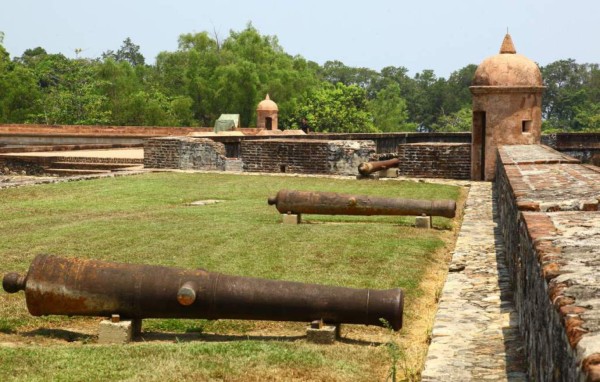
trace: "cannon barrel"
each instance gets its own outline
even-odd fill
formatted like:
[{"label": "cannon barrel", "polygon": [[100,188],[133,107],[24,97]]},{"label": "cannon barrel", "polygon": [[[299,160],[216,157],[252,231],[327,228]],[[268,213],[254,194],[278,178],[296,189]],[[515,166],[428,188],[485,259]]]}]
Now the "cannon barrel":
[{"label": "cannon barrel", "polygon": [[364,162],[359,165],[358,168],[359,173],[364,176],[371,174],[374,172],[398,166],[400,162],[400,158],[395,158],[387,160],[368,162]]},{"label": "cannon barrel", "polygon": [[455,217],[456,202],[452,200],[423,200],[390,198],[361,195],[350,195],[327,192],[316,192],[289,190],[279,190],[276,196],[268,199],[268,205],[275,205],[279,213],[342,215],[407,215],[420,216],[424,214],[430,216],[440,216],[451,218]]},{"label": "cannon barrel", "polygon": [[118,314],[125,318],[137,319],[150,318],[188,318],[296,321],[307,322],[318,320],[333,324],[347,323],[382,326],[382,318],[396,331],[402,327],[403,293],[401,289],[377,290],[351,288],[233,276],[210,272],[202,269],[192,270],[150,265],[128,264],[39,255],[33,261],[26,275],[7,273],[3,279],[3,289],[12,294],[24,289],[28,311],[34,316],[55,315],[107,316]]}]

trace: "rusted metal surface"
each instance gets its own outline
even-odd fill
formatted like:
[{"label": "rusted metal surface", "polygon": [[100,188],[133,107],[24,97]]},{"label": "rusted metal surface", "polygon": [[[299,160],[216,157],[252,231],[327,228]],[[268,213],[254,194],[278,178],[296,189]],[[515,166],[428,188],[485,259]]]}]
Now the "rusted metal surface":
[{"label": "rusted metal surface", "polygon": [[364,162],[358,166],[358,170],[360,174],[365,176],[377,171],[383,170],[394,167],[398,167],[400,161],[399,157],[387,160],[382,161]]},{"label": "rusted metal surface", "polygon": [[452,200],[428,200],[402,199],[360,195],[349,195],[327,192],[316,192],[287,190],[279,190],[275,197],[268,199],[268,205],[275,205],[279,213],[306,214],[347,215],[397,215],[420,216],[424,214],[428,216],[440,216],[451,218],[455,217],[456,203]]},{"label": "rusted metal surface", "polygon": [[182,318],[235,319],[308,322],[319,320],[333,324],[347,323],[382,326],[380,319],[385,319],[396,331],[402,327],[403,293],[401,289],[378,290],[360,289],[241,277],[209,272],[201,269],[191,270],[158,266],[105,262],[72,258],[68,259],[47,255],[39,255],[34,259],[25,277],[11,272],[3,278],[3,288],[11,294],[24,289],[28,310],[33,315],[58,315],[109,316],[116,314],[129,319],[158,318]]}]

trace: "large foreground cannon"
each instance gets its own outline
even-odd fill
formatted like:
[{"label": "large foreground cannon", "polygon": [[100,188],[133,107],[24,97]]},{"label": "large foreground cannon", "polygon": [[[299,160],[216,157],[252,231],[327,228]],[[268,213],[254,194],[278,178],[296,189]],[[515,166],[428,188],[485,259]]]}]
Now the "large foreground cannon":
[{"label": "large foreground cannon", "polygon": [[384,319],[395,331],[402,327],[403,293],[401,289],[378,290],[358,289],[233,276],[210,272],[202,269],[190,270],[160,266],[115,263],[90,260],[60,258],[48,255],[38,255],[33,261],[27,274],[9,273],[3,277],[3,289],[12,294],[24,289],[28,310],[34,316],[55,315],[110,316],[117,313],[124,318],[136,319],[151,318],[187,318],[298,321],[308,322],[318,320],[333,324],[347,323],[383,326],[380,319]]},{"label": "large foreground cannon", "polygon": [[451,218],[455,217],[456,203],[452,200],[427,200],[401,199],[359,195],[348,195],[329,192],[315,192],[288,190],[279,190],[275,197],[268,199],[268,205],[275,205],[279,213],[303,214],[350,215],[397,215],[420,216],[424,214],[428,216],[440,216]]},{"label": "large foreground cannon", "polygon": [[373,173],[377,171],[384,170],[395,167],[398,167],[400,160],[399,158],[395,158],[387,160],[368,162],[363,162],[358,166],[358,170],[361,175],[366,176]]}]

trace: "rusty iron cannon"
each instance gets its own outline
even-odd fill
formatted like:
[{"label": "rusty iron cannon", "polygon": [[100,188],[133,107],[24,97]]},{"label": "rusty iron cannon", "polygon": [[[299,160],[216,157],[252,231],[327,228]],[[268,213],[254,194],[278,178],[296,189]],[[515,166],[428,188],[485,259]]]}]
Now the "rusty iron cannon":
[{"label": "rusty iron cannon", "polygon": [[366,216],[379,215],[396,215],[419,216],[424,215],[454,218],[456,209],[456,202],[452,200],[424,200],[389,198],[373,196],[340,194],[331,192],[316,192],[289,190],[283,189],[278,192],[276,196],[268,199],[268,205],[275,205],[278,211],[283,214],[315,214],[338,215],[362,215]]},{"label": "rusty iron cannon", "polygon": [[358,167],[358,171],[361,175],[366,176],[371,174],[377,171],[384,170],[395,167],[398,167],[400,160],[399,158],[392,158],[392,159],[380,161],[366,162],[361,163]]},{"label": "rusty iron cannon", "polygon": [[401,289],[377,290],[361,289],[242,277],[210,272],[202,269],[190,270],[151,265],[128,264],[39,255],[33,261],[26,275],[7,273],[3,279],[3,289],[12,294],[24,289],[28,311],[34,316],[53,315],[109,316],[116,314],[129,319],[160,318],[191,318],[290,321],[309,322],[319,320],[332,324],[358,324],[383,326],[381,319],[386,320],[395,331],[402,327],[403,293]]}]

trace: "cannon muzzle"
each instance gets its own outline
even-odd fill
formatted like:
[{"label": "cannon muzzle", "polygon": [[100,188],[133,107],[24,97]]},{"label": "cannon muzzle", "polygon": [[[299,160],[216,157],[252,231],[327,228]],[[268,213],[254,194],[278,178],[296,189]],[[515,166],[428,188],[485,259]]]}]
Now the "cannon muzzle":
[{"label": "cannon muzzle", "polygon": [[268,199],[268,205],[275,205],[279,213],[341,215],[395,215],[420,216],[424,214],[430,216],[440,216],[450,218],[455,217],[456,205],[455,200],[423,200],[390,198],[360,195],[348,195],[329,192],[315,192],[288,190],[279,190],[276,196]]},{"label": "cannon muzzle", "polygon": [[109,316],[117,313],[124,318],[138,319],[149,318],[189,318],[294,321],[307,322],[318,320],[333,324],[345,323],[383,326],[381,319],[386,320],[395,331],[402,327],[403,301],[402,289],[376,290],[351,288],[233,276],[210,272],[202,269],[190,270],[160,266],[105,262],[72,258],[68,259],[47,255],[38,255],[33,261],[26,275],[9,273],[4,276],[3,287],[9,294],[24,290],[28,309],[33,316],[54,315]]},{"label": "cannon muzzle", "polygon": [[359,165],[358,168],[359,173],[364,176],[371,174],[374,172],[394,167],[398,167],[400,160],[399,158],[395,158],[391,159],[382,161],[364,162]]}]

